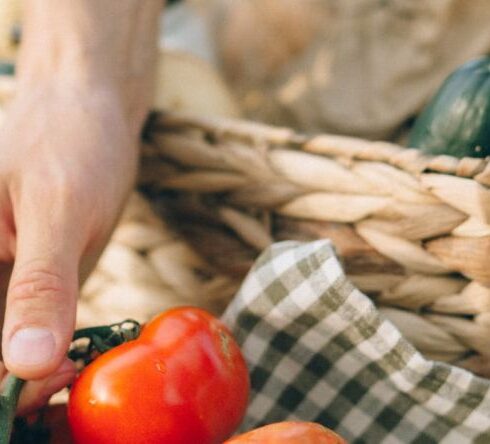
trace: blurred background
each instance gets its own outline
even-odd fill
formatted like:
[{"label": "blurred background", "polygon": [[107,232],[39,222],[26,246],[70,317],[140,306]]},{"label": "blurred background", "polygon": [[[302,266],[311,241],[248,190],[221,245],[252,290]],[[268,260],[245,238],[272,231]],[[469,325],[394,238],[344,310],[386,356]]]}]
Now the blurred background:
[{"label": "blurred background", "polygon": [[196,55],[217,68],[231,90],[242,114],[253,119],[291,127],[308,132],[331,132],[376,139],[402,140],[406,128],[448,74],[465,61],[488,53],[490,46],[490,4],[483,0],[299,0],[189,0],[172,2],[165,15],[162,39],[162,46]]}]

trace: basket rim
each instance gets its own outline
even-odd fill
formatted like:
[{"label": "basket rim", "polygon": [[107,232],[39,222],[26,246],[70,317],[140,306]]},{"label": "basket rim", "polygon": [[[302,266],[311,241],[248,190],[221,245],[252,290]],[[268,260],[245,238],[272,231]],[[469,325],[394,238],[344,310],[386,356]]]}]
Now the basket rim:
[{"label": "basket rim", "polygon": [[441,155],[433,156],[425,154],[415,148],[408,148],[394,143],[383,141],[372,141],[356,137],[326,133],[314,135],[308,135],[287,127],[276,126],[251,120],[215,116],[211,117],[189,113],[158,111],[152,115],[147,128],[147,134],[182,128],[193,128],[198,129],[211,136],[221,137],[226,136],[239,139],[246,139],[260,146],[273,146],[288,145],[309,153],[323,156],[353,160],[380,162],[389,164],[414,175],[429,172],[439,173],[457,176],[462,178],[473,179],[482,185],[490,186],[490,157],[482,158],[476,158],[468,157],[458,158],[448,155]]}]

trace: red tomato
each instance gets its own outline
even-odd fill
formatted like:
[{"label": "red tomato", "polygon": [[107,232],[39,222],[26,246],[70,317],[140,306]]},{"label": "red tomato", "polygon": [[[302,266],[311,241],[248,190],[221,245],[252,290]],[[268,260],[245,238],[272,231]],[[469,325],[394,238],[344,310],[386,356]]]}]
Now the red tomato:
[{"label": "red tomato", "polygon": [[348,444],[345,440],[332,431],[316,423],[296,421],[287,421],[268,425],[251,431],[228,440],[223,444],[319,444]]},{"label": "red tomato", "polygon": [[234,432],[242,419],[248,402],[249,380],[247,368],[239,348],[228,330],[220,321],[201,309],[189,307],[167,310],[145,326],[139,338],[115,348],[102,355],[83,370],[72,387],[68,409],[69,420],[75,444],[140,444],[213,444],[221,443]]}]

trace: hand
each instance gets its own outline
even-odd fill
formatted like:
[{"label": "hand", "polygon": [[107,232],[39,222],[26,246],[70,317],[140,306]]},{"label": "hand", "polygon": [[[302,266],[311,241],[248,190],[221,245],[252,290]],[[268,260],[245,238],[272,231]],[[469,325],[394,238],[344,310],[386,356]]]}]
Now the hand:
[{"label": "hand", "polygon": [[[137,139],[151,99],[156,54],[159,16],[162,6],[162,0],[81,0],[74,2],[59,0],[23,0],[22,46],[16,62],[17,95],[0,130],[0,287],[5,286],[11,273],[7,291],[2,346],[5,367],[0,362],[0,379],[6,368],[20,378],[29,380],[21,396],[21,409],[39,405],[74,377],[74,368],[66,357],[75,322],[76,300],[80,283],[95,263],[110,234],[134,181],[137,159]],[[0,302],[4,299],[0,290]]]},{"label": "hand", "polygon": [[74,376],[74,366],[65,357],[73,333],[79,283],[94,265],[110,234],[134,181],[137,162],[136,134],[131,128],[115,89],[92,86],[87,89],[48,84],[41,87],[21,90],[9,110],[7,119],[0,133],[0,264],[4,287],[13,263],[10,282],[8,286],[2,344],[4,362],[9,371],[24,379],[35,380],[27,384],[20,403],[25,407],[41,404],[53,393],[68,383]]}]

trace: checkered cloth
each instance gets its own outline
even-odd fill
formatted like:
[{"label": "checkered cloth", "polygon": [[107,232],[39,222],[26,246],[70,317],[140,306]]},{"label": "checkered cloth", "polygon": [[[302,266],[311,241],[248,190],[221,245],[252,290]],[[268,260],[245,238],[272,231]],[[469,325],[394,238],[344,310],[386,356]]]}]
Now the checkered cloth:
[{"label": "checkered cloth", "polygon": [[370,300],[348,281],[329,241],[322,240],[310,243],[284,242],[274,245],[262,254],[224,315],[224,321],[233,329],[250,367],[252,390],[250,406],[241,429],[246,430],[268,423],[289,419],[309,420],[319,422],[335,430],[352,444],[463,443],[490,443],[490,382],[461,369],[426,359],[407,342],[393,324],[383,318]]}]

